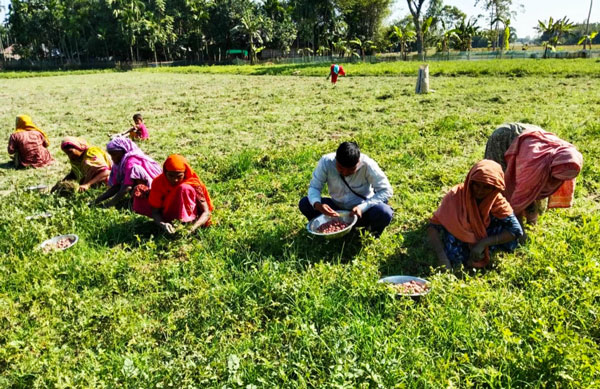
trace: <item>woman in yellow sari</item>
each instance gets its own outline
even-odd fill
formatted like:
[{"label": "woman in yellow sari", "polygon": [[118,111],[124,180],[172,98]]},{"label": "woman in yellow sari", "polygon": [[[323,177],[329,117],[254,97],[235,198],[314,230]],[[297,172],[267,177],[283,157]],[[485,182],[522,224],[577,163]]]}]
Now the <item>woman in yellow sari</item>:
[{"label": "woman in yellow sari", "polygon": [[61,149],[69,158],[71,166],[71,170],[68,175],[64,177],[62,181],[71,180],[75,180],[80,184],[79,189],[80,192],[85,191],[95,184],[106,184],[110,173],[112,164],[110,159],[106,153],[100,148],[95,146],[90,146],[87,141],[81,138],[73,137],[65,137],[61,144]]},{"label": "woman in yellow sari", "polygon": [[8,152],[14,159],[15,167],[30,167],[37,168],[45,166],[53,162],[53,160],[48,150],[49,142],[47,135],[39,128],[34,124],[30,116],[26,115],[19,115],[16,119],[16,129],[10,137],[8,145]]}]

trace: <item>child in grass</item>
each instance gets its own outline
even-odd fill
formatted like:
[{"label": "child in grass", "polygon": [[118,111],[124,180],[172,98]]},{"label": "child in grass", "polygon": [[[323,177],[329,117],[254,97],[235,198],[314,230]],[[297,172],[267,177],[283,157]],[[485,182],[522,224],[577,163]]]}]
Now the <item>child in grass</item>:
[{"label": "child in grass", "polygon": [[328,76],[327,77],[327,81],[331,76],[331,80],[332,84],[336,85],[337,81],[339,75],[343,76],[347,75],[346,74],[342,66],[337,64],[332,64],[330,68],[330,72]]},{"label": "child in grass", "polygon": [[139,113],[133,114],[133,120],[134,122],[131,128],[124,132],[111,136],[112,140],[118,137],[129,136],[133,140],[145,140],[149,138],[149,134],[147,129],[145,126],[142,115]]},{"label": "child in grass", "polygon": [[149,134],[147,129],[145,126],[142,115],[139,112],[133,115],[134,124],[129,131],[129,135],[132,140],[145,140],[149,138]]}]

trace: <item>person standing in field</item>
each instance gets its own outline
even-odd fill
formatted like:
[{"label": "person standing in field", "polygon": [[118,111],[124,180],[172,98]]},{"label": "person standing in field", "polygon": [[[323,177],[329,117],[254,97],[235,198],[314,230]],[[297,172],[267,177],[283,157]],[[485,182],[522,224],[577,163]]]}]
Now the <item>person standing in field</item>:
[{"label": "person standing in field", "polygon": [[200,227],[208,227],[211,222],[211,213],[214,208],[206,186],[192,169],[184,157],[180,155],[174,154],[168,157],[163,165],[163,173],[154,179],[150,190],[149,201],[152,211],[152,217],[155,223],[166,232],[170,234],[176,233],[174,227],[171,223],[174,219],[185,223],[194,222],[191,228],[191,233]]},{"label": "person standing in field", "polygon": [[64,177],[62,181],[70,181],[74,180],[78,182],[79,186],[78,190],[82,192],[87,190],[94,185],[106,184],[111,170],[112,163],[110,159],[102,149],[96,146],[90,146],[85,139],[68,136],[63,139],[61,146],[61,150],[68,156],[71,166],[71,170],[68,175]]},{"label": "person standing in field", "polygon": [[342,66],[337,64],[332,64],[330,68],[330,71],[327,77],[327,81],[331,76],[331,80],[332,84],[336,85],[337,81],[339,75],[343,76],[347,75],[346,74]]},{"label": "person standing in field", "polygon": [[7,151],[12,156],[16,168],[27,167],[39,168],[50,164],[54,161],[47,148],[49,147],[49,140],[45,132],[36,126],[32,121],[31,117],[27,115],[20,115],[16,117],[16,129],[10,136]]},{"label": "person standing in field", "polygon": [[[302,213],[309,221],[322,214],[333,217],[338,216],[337,210],[348,210],[359,218],[356,227],[365,227],[371,230],[374,236],[379,237],[392,220],[393,212],[391,208],[387,203],[393,194],[393,190],[388,179],[377,163],[366,155],[361,153],[358,145],[354,142],[342,142],[335,153],[326,154],[322,157],[313,173],[308,192],[308,196],[301,199],[299,203],[299,208]],[[326,183],[331,198],[321,196],[322,189]]]},{"label": "person standing in field", "polygon": [[548,199],[547,208],[567,208],[571,206],[574,198],[575,180],[583,166],[583,157],[572,144],[565,141],[535,125],[518,123],[507,123],[496,129],[489,138],[486,145],[485,158],[493,160],[499,163],[505,172],[506,189],[504,193],[522,224],[525,218],[529,224],[535,224],[539,215],[545,208],[542,201]]},{"label": "person standing in field", "polygon": [[106,148],[113,162],[113,164],[108,181],[109,188],[93,202],[97,204],[105,200],[111,199],[102,205],[108,207],[117,205],[128,193],[132,193],[133,201],[132,207],[133,211],[139,214],[151,217],[151,209],[148,198],[152,181],[163,172],[160,165],[147,155],[130,139],[123,137],[119,137],[112,140],[108,143]]},{"label": "person standing in field", "polygon": [[438,258],[440,264],[450,270],[459,264],[481,268],[489,264],[490,252],[499,249],[511,251],[516,248],[518,238],[523,235],[523,230],[517,219],[511,206],[502,193],[505,189],[504,175],[499,164],[490,160],[482,160],[472,167],[464,182],[454,187],[446,194],[437,210],[434,214],[427,229],[429,240]]}]

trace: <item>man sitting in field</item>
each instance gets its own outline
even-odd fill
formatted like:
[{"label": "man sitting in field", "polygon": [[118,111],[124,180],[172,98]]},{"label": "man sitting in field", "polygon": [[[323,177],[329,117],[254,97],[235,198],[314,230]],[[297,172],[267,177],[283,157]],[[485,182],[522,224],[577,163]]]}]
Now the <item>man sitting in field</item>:
[{"label": "man sitting in field", "polygon": [[[378,238],[391,221],[394,212],[387,203],[394,192],[386,176],[375,161],[360,152],[358,145],[353,142],[344,142],[338,147],[337,151],[323,156],[314,170],[307,197],[302,198],[299,204],[300,211],[310,220],[322,214],[334,217],[339,215],[335,210],[349,210],[353,214],[357,215],[359,219],[356,225],[366,227]],[[326,182],[331,198],[321,197],[321,192]]]}]

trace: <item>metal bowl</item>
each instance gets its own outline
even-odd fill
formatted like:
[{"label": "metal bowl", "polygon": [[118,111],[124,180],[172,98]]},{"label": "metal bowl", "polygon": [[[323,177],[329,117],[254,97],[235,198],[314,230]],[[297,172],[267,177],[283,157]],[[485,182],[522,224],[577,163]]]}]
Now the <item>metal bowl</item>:
[{"label": "metal bowl", "polygon": [[427,295],[431,290],[430,284],[427,280],[417,277],[402,275],[396,276],[390,276],[382,278],[377,282],[382,283],[401,284],[413,281],[415,281],[421,284],[424,284],[428,286],[428,288],[425,292],[408,294],[398,292],[397,295],[401,296],[405,296],[416,297]]},{"label": "metal bowl", "polygon": [[33,215],[32,215],[25,217],[25,220],[30,220],[42,218],[47,218],[52,217],[52,213],[50,212],[45,212]]},{"label": "metal bowl", "polygon": [[[311,220],[307,225],[307,231],[312,234],[317,236],[321,236],[330,239],[334,239],[339,238],[349,233],[354,226],[358,220],[357,216],[353,214],[351,215],[350,211],[335,211],[341,216],[337,217],[332,217],[324,215],[321,215]],[[318,228],[325,223],[334,220],[339,220],[350,225],[344,229],[337,232],[328,234],[324,233],[318,232]]]},{"label": "metal bowl", "polygon": [[39,184],[41,185],[30,186],[25,188],[26,191],[35,191],[44,192],[48,190],[48,186],[47,185]]},{"label": "metal bowl", "polygon": [[[74,234],[68,234],[64,235],[60,235],[47,240],[41,243],[39,247],[41,250],[48,253],[54,251],[62,251],[67,249],[75,245],[78,241],[78,236]],[[63,238],[67,238],[71,240],[71,244],[69,246],[62,248],[55,248],[48,249],[48,245],[54,245]]]}]

